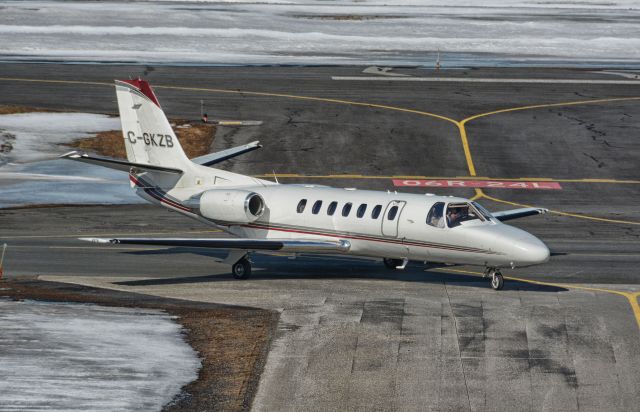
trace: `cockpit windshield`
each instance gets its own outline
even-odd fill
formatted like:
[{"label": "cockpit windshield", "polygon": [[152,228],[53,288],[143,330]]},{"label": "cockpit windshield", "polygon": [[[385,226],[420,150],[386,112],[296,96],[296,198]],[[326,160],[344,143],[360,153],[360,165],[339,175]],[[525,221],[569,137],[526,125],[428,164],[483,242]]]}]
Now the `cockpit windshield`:
[{"label": "cockpit windshield", "polygon": [[491,220],[491,218],[493,218],[492,214],[485,208],[483,206],[476,202],[471,202],[473,206],[477,209],[479,213],[483,215],[487,220]]},{"label": "cockpit windshield", "polygon": [[450,203],[447,207],[446,218],[447,226],[451,228],[458,226],[465,222],[475,220],[485,221],[489,219],[486,217],[473,206],[467,203]]}]

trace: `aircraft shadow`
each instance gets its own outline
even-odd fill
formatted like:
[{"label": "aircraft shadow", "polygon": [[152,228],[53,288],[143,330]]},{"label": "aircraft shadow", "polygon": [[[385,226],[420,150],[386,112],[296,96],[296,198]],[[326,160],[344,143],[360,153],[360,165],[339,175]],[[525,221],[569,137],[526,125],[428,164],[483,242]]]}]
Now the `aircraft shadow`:
[{"label": "aircraft shadow", "polygon": [[[447,266],[435,265],[409,264],[402,272],[385,268],[380,261],[367,260],[343,256],[330,257],[324,256],[303,256],[292,260],[287,257],[255,254],[251,258],[254,268],[249,281],[292,280],[343,280],[347,279],[390,280],[405,282],[444,283],[473,287],[490,287],[488,280],[484,280],[477,276],[447,272]],[[230,273],[199,276],[184,276],[114,282],[118,285],[133,286],[145,286],[238,281],[243,282],[242,280],[235,280]],[[222,259],[228,254],[224,251],[186,248],[171,248],[160,250],[125,252],[129,254],[148,255],[173,254],[195,254]],[[567,291],[566,288],[542,285],[507,279],[504,285],[504,290],[520,290],[544,292],[556,292]]]}]

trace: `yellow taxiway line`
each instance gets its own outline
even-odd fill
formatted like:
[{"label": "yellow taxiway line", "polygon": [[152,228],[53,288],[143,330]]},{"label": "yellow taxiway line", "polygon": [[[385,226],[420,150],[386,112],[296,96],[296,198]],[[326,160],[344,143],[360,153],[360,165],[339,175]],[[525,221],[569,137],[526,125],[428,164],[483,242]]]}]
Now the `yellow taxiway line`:
[{"label": "yellow taxiway line", "polygon": [[[505,279],[543,286],[560,287],[568,289],[580,290],[613,294],[625,297],[630,305],[640,332],[640,306],[638,303],[638,298],[640,298],[640,292],[627,292],[611,289],[600,288],[580,285],[581,284],[571,284],[548,282],[527,279],[518,277],[504,276]],[[479,272],[455,269],[443,268],[436,268],[435,270],[443,272],[453,272],[482,278],[483,273]]]}]

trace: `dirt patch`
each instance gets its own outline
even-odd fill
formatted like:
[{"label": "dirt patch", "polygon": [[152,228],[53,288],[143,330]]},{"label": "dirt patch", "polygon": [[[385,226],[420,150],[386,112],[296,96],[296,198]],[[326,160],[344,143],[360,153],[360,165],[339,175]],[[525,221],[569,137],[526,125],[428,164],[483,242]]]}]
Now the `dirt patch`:
[{"label": "dirt patch", "polygon": [[24,106],[10,105],[0,105],[0,115],[13,114],[27,113],[40,112],[56,112],[56,110],[36,108]]},{"label": "dirt patch", "polygon": [[169,299],[147,295],[109,290],[62,283],[33,280],[6,281],[2,280],[0,284],[0,297],[15,299],[31,299],[58,302],[92,303],[109,306],[161,309],[175,316],[186,332],[186,340],[199,354],[202,364],[197,380],[183,387],[181,393],[162,409],[167,411],[218,410],[240,411],[250,409],[272,338],[276,330],[278,319],[277,312],[260,309]]},{"label": "dirt patch", "polygon": [[[189,158],[197,157],[210,153],[210,148],[213,142],[215,135],[215,126],[211,124],[198,123],[181,120],[173,120],[172,125],[182,147]],[[99,154],[105,156],[124,159],[126,158],[126,153],[123,138],[122,131],[118,130],[116,131],[110,131],[100,132],[94,137],[77,140],[65,145]]]}]

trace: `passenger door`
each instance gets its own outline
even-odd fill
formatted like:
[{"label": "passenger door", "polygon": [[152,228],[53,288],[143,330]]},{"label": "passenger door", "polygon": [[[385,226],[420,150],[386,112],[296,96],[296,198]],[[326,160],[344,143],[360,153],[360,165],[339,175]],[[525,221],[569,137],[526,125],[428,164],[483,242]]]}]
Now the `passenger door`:
[{"label": "passenger door", "polygon": [[406,204],[406,201],[398,201],[394,200],[389,203],[385,209],[384,213],[382,216],[382,225],[381,227],[382,235],[392,237],[398,237],[398,227],[400,219],[400,216]]}]

